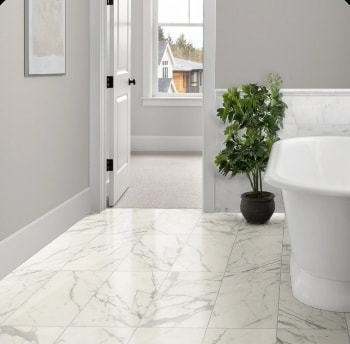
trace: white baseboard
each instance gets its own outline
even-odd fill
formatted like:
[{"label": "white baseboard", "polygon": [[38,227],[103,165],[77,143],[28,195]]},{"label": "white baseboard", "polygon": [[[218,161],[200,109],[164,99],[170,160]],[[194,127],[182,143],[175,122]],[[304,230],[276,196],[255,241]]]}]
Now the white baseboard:
[{"label": "white baseboard", "polygon": [[18,231],[0,242],[0,279],[15,269],[25,261],[82,218],[90,212],[90,187],[81,192]]},{"label": "white baseboard", "polygon": [[201,152],[203,145],[203,140],[202,136],[131,136],[131,150],[134,151],[197,151]]}]

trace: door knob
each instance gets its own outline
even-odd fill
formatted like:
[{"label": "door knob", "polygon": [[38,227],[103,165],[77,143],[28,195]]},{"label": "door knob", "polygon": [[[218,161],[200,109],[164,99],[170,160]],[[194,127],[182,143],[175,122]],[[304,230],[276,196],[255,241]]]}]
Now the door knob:
[{"label": "door knob", "polygon": [[129,85],[134,84],[132,85],[136,85],[136,80],[134,79],[130,79],[129,77],[128,83]]}]

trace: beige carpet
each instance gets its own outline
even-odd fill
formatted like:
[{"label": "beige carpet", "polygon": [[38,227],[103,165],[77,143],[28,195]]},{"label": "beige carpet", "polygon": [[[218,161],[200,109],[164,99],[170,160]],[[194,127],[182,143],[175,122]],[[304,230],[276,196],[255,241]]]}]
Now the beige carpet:
[{"label": "beige carpet", "polygon": [[202,208],[202,157],[200,153],[167,153],[133,153],[131,157],[131,184],[129,188],[116,205],[117,208],[144,208],[177,209],[186,208],[195,209]]}]

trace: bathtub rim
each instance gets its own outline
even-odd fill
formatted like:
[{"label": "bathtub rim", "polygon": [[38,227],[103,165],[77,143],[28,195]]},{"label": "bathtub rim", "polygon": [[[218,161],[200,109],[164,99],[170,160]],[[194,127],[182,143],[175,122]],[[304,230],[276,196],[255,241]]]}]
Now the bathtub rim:
[{"label": "bathtub rim", "polygon": [[268,184],[286,191],[294,191],[311,194],[317,194],[326,196],[349,197],[350,195],[350,189],[345,189],[335,188],[331,189],[326,187],[320,187],[310,186],[306,184],[299,183],[299,184],[292,182],[287,178],[281,176],[275,172],[274,166],[276,166],[279,157],[280,151],[279,147],[291,141],[300,141],[298,142],[307,141],[312,141],[319,140],[323,141],[328,140],[345,140],[350,142],[350,137],[342,136],[336,136],[314,136],[296,137],[292,138],[282,139],[274,143],[271,152],[267,168],[264,177],[264,181]]}]

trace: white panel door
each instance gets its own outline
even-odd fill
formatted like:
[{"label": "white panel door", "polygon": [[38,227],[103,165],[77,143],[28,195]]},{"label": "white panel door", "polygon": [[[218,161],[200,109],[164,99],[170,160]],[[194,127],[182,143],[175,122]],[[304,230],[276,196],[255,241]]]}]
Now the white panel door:
[{"label": "white panel door", "polygon": [[113,206],[128,188],[130,184],[130,88],[129,84],[130,76],[130,48],[131,0],[114,0],[113,20],[114,24],[113,37],[113,69],[114,83],[113,110],[110,111],[111,115],[110,124],[110,141],[109,154],[114,163],[113,172],[109,172],[109,196],[108,198],[109,206]]}]

